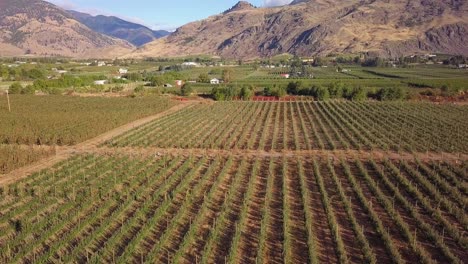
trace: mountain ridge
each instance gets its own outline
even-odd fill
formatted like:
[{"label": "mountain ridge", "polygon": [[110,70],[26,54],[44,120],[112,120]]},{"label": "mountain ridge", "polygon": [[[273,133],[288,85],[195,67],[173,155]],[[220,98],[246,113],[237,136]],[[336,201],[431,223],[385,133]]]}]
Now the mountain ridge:
[{"label": "mountain ridge", "polygon": [[23,55],[46,56],[58,56],[87,58],[96,57],[96,58],[105,57],[113,58],[117,54],[123,54],[128,53],[134,49],[133,45],[125,41],[109,37],[93,31],[77,21],[68,13],[64,10],[50,3],[40,0],[3,0],[0,4],[0,56],[16,56]]},{"label": "mountain ridge", "polygon": [[127,57],[178,56],[192,54],[204,54],[220,56],[228,58],[254,58],[267,57],[287,53],[303,56],[325,56],[332,53],[368,53],[388,57],[395,57],[428,52],[468,55],[468,47],[464,44],[468,35],[468,5],[466,0],[425,0],[417,1],[395,0],[346,0],[342,1],[326,0],[308,0],[304,1],[294,1],[289,5],[271,8],[240,9],[212,16],[200,21],[189,23],[179,28],[168,37],[148,43]]},{"label": "mountain ridge", "polygon": [[140,46],[162,37],[169,35],[170,32],[163,30],[159,30],[155,31],[143,25],[136,23],[127,21],[118,17],[114,16],[97,15],[95,16],[82,12],[71,10],[67,10],[75,19],[97,32],[113,37],[125,40],[136,46]]}]

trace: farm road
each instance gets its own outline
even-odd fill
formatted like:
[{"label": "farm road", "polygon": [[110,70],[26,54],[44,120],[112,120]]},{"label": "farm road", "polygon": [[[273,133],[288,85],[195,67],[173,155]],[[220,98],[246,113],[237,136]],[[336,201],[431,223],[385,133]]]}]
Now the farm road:
[{"label": "farm road", "polygon": [[212,149],[193,149],[171,148],[163,148],[149,147],[145,148],[131,147],[116,148],[104,147],[98,147],[103,143],[132,129],[195,104],[198,101],[187,101],[179,104],[163,112],[144,118],[135,121],[112,130],[92,139],[73,146],[47,147],[49,146],[35,146],[38,148],[55,148],[56,154],[33,164],[18,169],[4,175],[0,175],[0,186],[5,185],[26,177],[33,173],[50,167],[57,163],[77,154],[125,155],[145,157],[171,155],[174,156],[188,155],[203,156],[227,156],[232,155],[237,156],[260,157],[295,157],[300,158],[310,156],[335,160],[337,162],[341,159],[345,159],[356,160],[354,159],[367,160],[371,159],[378,160],[388,159],[395,160],[404,160],[411,161],[417,158],[423,161],[442,161],[452,163],[468,162],[468,155],[464,153],[447,153],[425,152],[412,153],[408,152],[398,152],[377,150],[287,150],[279,152],[275,151],[251,150],[234,149],[230,150]]},{"label": "farm road", "polygon": [[[50,147],[56,149],[56,154],[52,156],[48,157],[30,165],[17,169],[7,174],[0,175],[0,186],[6,185],[26,177],[31,174],[50,167],[59,162],[67,159],[75,154],[88,152],[92,150],[98,149],[98,146],[107,140],[124,133],[132,129],[167,115],[171,114],[194,104],[194,102],[182,102],[163,112],[140,119],[114,129],[96,137],[73,146],[56,147],[58,146]],[[47,148],[47,146],[37,146],[37,148]]]}]

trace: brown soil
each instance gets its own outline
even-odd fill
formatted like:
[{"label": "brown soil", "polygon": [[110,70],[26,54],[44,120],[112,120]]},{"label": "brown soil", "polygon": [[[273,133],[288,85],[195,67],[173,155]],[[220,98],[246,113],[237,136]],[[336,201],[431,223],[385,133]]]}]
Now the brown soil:
[{"label": "brown soil", "polygon": [[91,149],[97,149],[98,146],[108,140],[116,136],[161,117],[165,116],[180,110],[192,104],[190,101],[185,103],[181,103],[163,112],[144,118],[140,119],[117,128],[92,139],[71,147],[58,147],[55,155],[42,160],[33,164],[13,171],[4,175],[0,175],[0,186],[9,184],[18,180],[24,178],[33,173],[44,169],[50,167],[59,162],[65,160],[75,153],[92,152]]},{"label": "brown soil", "polygon": [[[328,140],[324,137],[329,131],[322,131],[321,139],[326,143],[325,150],[288,150],[278,151],[272,149],[273,141],[265,142],[264,150],[242,150],[238,149],[226,150],[194,148],[183,149],[179,148],[157,148],[153,147],[147,148],[118,148],[98,147],[103,143],[113,138],[137,127],[162,117],[173,113],[195,103],[203,103],[199,101],[187,101],[182,102],[166,111],[155,115],[140,119],[112,130],[99,136],[74,146],[58,147],[34,146],[37,148],[52,148],[56,149],[56,154],[28,166],[13,171],[4,175],[0,175],[0,186],[12,183],[33,173],[49,167],[61,161],[65,160],[74,154],[93,153],[108,155],[123,154],[138,156],[165,155],[179,155],[212,156],[212,157],[220,155],[227,156],[231,155],[238,156],[261,157],[300,157],[313,156],[327,158],[338,160],[342,157],[349,159],[369,160],[371,158],[375,160],[382,160],[386,159],[395,160],[403,160],[412,161],[417,158],[424,162],[431,161],[443,161],[454,164],[459,164],[468,160],[468,154],[464,153],[451,153],[421,152],[417,153],[376,150],[329,150]],[[274,122],[266,125],[271,129],[265,131],[273,131],[273,126],[277,127],[277,133],[275,138],[269,137],[278,144],[285,144],[292,149],[295,143],[291,142],[283,142],[283,117],[279,115],[279,122]],[[335,144],[341,145],[337,138],[332,138]],[[273,112],[274,117],[279,109],[277,108]]]}]

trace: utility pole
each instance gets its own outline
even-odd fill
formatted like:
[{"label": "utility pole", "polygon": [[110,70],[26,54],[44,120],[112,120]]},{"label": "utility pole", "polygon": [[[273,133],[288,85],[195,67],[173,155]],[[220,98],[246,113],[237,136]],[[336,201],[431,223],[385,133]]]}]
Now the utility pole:
[{"label": "utility pole", "polygon": [[7,100],[8,104],[8,109],[10,113],[11,111],[11,109],[9,97],[9,92],[7,89],[6,91]]}]

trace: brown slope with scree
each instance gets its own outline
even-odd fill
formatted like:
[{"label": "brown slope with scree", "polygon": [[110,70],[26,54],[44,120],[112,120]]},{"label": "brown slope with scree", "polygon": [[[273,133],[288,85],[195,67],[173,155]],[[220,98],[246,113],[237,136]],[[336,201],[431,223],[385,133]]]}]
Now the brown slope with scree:
[{"label": "brown slope with scree", "polygon": [[75,20],[70,14],[54,5],[44,1],[38,0],[0,0],[0,56],[16,56],[25,55],[48,56],[87,57],[112,58],[130,52],[134,47],[126,41],[116,39],[97,33]]},{"label": "brown slope with scree", "polygon": [[296,1],[287,6],[272,8],[255,8],[245,2],[240,2],[230,10],[218,15],[184,25],[171,35],[145,45],[128,56],[133,57],[174,56],[201,54],[217,55],[230,58],[246,58],[267,57],[285,53],[297,54],[302,56],[325,55],[332,53],[349,53],[368,52],[382,56],[391,57],[420,53],[468,54],[468,47],[465,43],[468,35],[468,2],[464,0],[421,0],[417,1],[401,0],[347,0],[343,1],[331,0],[302,0]]}]

